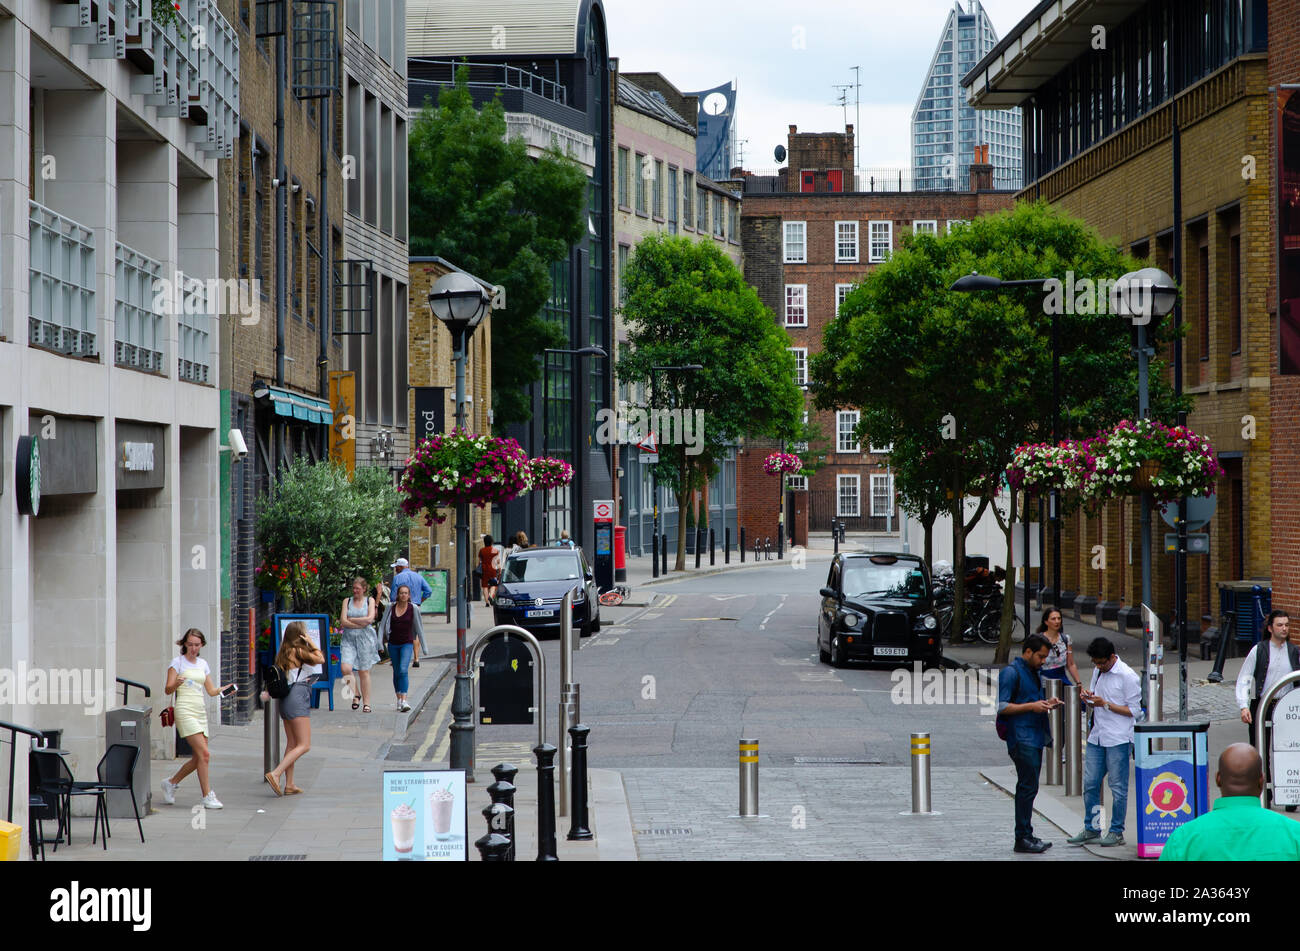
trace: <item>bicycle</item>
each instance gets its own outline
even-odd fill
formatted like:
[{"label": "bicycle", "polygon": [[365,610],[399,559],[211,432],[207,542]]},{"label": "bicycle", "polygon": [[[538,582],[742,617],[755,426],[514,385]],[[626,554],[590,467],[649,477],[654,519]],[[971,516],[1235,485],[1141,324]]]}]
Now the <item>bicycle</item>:
[{"label": "bicycle", "polygon": [[599,603],[603,606],[620,606],[630,595],[630,588],[624,585],[618,585],[614,588],[601,594],[598,599]]}]

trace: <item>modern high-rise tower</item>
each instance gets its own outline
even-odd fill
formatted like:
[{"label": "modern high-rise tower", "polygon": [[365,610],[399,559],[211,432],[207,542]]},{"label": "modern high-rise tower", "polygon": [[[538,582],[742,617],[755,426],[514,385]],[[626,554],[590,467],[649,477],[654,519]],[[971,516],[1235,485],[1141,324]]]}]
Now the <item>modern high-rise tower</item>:
[{"label": "modern high-rise tower", "polygon": [[989,161],[994,167],[994,188],[1014,189],[1022,184],[1021,110],[977,111],[968,105],[959,80],[996,46],[999,38],[979,0],[957,1],[950,11],[912,116],[912,157],[914,187],[919,190],[965,189],[969,182],[969,170],[977,145],[990,145]]}]

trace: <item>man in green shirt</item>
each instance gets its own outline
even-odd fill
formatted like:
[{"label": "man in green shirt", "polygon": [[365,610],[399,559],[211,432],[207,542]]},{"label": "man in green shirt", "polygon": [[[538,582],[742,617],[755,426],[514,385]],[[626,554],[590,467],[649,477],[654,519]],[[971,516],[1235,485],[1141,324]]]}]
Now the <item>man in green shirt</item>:
[{"label": "man in green shirt", "polygon": [[1220,756],[1216,778],[1221,795],[1213,804],[1212,811],[1180,826],[1169,838],[1160,855],[1160,860],[1211,861],[1300,861],[1300,823],[1263,807],[1260,798],[1264,783],[1261,758],[1253,746],[1245,743],[1236,743],[1227,747]]}]

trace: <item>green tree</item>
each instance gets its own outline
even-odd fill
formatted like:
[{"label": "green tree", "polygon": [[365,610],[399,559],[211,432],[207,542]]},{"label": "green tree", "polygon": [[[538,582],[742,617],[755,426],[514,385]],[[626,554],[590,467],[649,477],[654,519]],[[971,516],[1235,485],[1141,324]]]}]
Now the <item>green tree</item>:
[{"label": "green tree", "polygon": [[541,376],[537,355],[546,348],[564,346],[568,329],[543,319],[538,313],[552,294],[551,266],[568,260],[569,249],[586,234],[587,177],[574,160],[553,150],[533,160],[522,137],[508,139],[504,108],[498,98],[476,110],[467,84],[468,66],[457,70],[456,86],[441,90],[436,108],[429,99],[411,124],[409,136],[410,249],[413,255],[438,255],[504,290],[504,307],[492,311],[492,365],[494,426],[499,433],[508,424],[527,421],[531,416],[529,389]]},{"label": "green tree", "polygon": [[[809,361],[819,406],[854,405],[862,409],[861,427],[877,442],[887,438],[906,447],[909,463],[900,467],[903,495],[931,505],[940,497],[953,522],[957,608],[952,637],[960,638],[965,536],[1002,487],[1001,474],[1017,444],[1050,439],[1052,412],[1051,318],[1040,289],[958,294],[948,289],[959,276],[975,272],[1008,280],[1045,278],[1114,279],[1143,265],[1102,240],[1090,227],[1041,203],[1021,203],[1012,210],[977,219],[942,236],[915,235],[850,293],[824,336],[824,350]],[[1058,315],[1061,371],[1060,437],[1089,435],[1137,411],[1137,381],[1130,320],[1093,305]],[[1170,418],[1177,408],[1162,365],[1153,359],[1149,386],[1153,416]],[[1006,541],[1007,576],[1012,579],[1011,520],[1017,502],[1006,515],[993,506]],[[1005,661],[1009,642],[1012,598],[1005,598],[999,660]],[[981,499],[974,520],[964,518],[967,493]],[[1157,344],[1172,337],[1169,321],[1154,326]]]},{"label": "green tree", "polygon": [[272,494],[261,496],[256,528],[256,538],[264,563],[292,567],[305,557],[317,562],[317,571],[293,571],[280,590],[292,602],[294,612],[326,613],[336,620],[342,600],[350,594],[352,578],[359,575],[374,584],[406,546],[410,521],[400,511],[400,498],[386,470],[373,467],[358,467],[350,481],[344,467],[325,461],[311,464],[300,458],[283,468]]},{"label": "green tree", "polygon": [[653,366],[702,365],[697,372],[659,372],[649,389],[651,412],[680,411],[702,421],[689,446],[684,439],[667,440],[660,430],[660,459],[655,472],[660,481],[670,487],[678,501],[677,571],[685,569],[686,505],[692,492],[704,486],[717,470],[720,461],[741,435],[788,439],[801,438],[802,395],[794,382],[794,361],[788,337],[731,260],[710,242],[697,243],[684,237],[650,235],[640,242],[626,268],[623,312],[628,324],[628,344],[617,364],[621,380],[651,380]]}]

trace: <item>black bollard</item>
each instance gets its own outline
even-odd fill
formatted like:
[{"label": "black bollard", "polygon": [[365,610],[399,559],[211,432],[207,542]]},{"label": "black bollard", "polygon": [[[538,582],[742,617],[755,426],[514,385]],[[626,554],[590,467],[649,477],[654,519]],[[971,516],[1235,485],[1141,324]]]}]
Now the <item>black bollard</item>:
[{"label": "black bollard", "polygon": [[709,563],[711,567],[715,565],[716,551],[716,542],[714,529],[711,526],[708,531],[709,535],[709,545],[710,559]]},{"label": "black bollard", "polygon": [[510,840],[499,834],[491,832],[475,841],[475,845],[479,850],[482,861],[510,861],[507,857],[511,844]]},{"label": "black bollard", "polygon": [[511,781],[519,770],[511,764],[499,764],[491,770],[497,781],[487,787],[487,791],[493,803],[501,803],[512,808],[507,817],[508,826],[504,833],[511,841],[508,861],[516,861],[516,843],[514,825],[513,803],[516,788]]},{"label": "black bollard", "polygon": [[594,837],[588,826],[587,757],[587,739],[591,729],[581,723],[568,730],[572,740],[572,761],[571,828],[567,836],[569,840],[589,840]]},{"label": "black bollard", "polygon": [[745,529],[742,525],[739,529],[739,553],[741,563],[744,563],[746,550],[745,539]]},{"label": "black bollard", "polygon": [[538,785],[537,798],[538,820],[538,852],[537,861],[558,861],[557,853],[554,775],[555,770],[554,759],[558,751],[554,745],[544,743],[532,749],[537,759]]},{"label": "black bollard", "polygon": [[695,569],[699,570],[701,562],[702,543],[702,531],[698,526],[695,533]]},{"label": "black bollard", "polygon": [[839,542],[838,525],[836,521],[832,519],[831,526],[831,532],[833,540],[834,550],[833,554],[838,554],[839,548]]},{"label": "black bollard", "polygon": [[778,560],[783,560],[784,555],[785,537],[785,529],[784,525],[778,525],[778,531],[777,548]]},{"label": "black bollard", "polygon": [[489,835],[495,833],[507,839],[510,844],[502,861],[513,861],[513,839],[514,811],[512,807],[502,802],[494,802],[483,808],[482,813],[487,823]]},{"label": "black bollard", "polygon": [[730,562],[731,534],[731,530],[729,526],[724,528],[724,565],[729,564]]},{"label": "black bollard", "polygon": [[763,552],[764,554],[764,560],[771,560],[771,540],[769,535],[764,538]]},{"label": "black bollard", "polygon": [[659,547],[657,534],[652,534],[652,541],[651,546],[652,552],[652,578],[659,578]]},{"label": "black bollard", "polygon": [[662,570],[665,575],[667,574],[669,570],[667,566],[668,556],[668,541],[666,533],[661,536],[661,552]]}]

